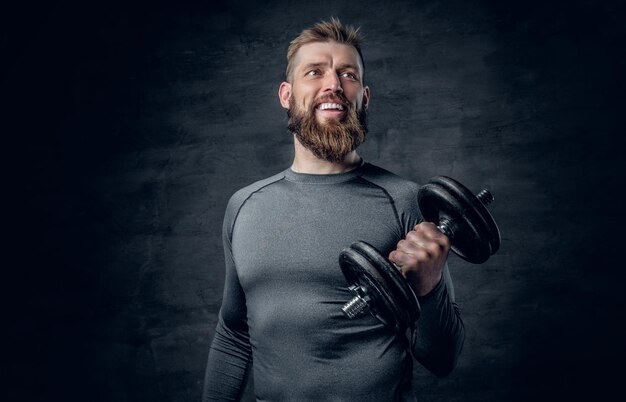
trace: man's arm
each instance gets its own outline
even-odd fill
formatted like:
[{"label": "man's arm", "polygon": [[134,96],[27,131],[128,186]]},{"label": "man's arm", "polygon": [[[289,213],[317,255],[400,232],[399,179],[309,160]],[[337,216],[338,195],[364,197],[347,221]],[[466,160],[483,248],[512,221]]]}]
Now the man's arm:
[{"label": "man's arm", "polygon": [[421,222],[398,243],[396,250],[392,251],[389,256],[390,261],[397,265],[410,286],[417,296],[422,310],[412,336],[412,350],[415,358],[438,377],[447,376],[454,369],[464,341],[464,329],[458,308],[454,300],[452,283],[446,262],[450,247],[450,240],[431,222]]},{"label": "man's arm", "polygon": [[245,387],[245,382],[251,359],[251,350],[247,324],[245,296],[237,275],[233,258],[230,234],[232,227],[232,201],[227,209],[223,230],[223,237],[226,271],[223,298],[213,341],[210,349],[206,371],[202,401],[236,401],[240,399]]},{"label": "man's arm", "polygon": [[412,333],[411,345],[414,357],[426,368],[439,377],[444,377],[450,374],[455,367],[464,343],[465,333],[458,306],[455,302],[454,291],[447,263],[444,268],[442,278],[438,285],[428,294],[418,298],[421,308],[421,314]]}]

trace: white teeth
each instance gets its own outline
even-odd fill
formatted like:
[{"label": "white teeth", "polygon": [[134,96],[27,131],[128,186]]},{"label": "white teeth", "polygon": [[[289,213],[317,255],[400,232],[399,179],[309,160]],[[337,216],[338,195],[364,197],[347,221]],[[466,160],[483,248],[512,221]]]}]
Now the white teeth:
[{"label": "white teeth", "polygon": [[323,103],[319,105],[319,109],[321,110],[332,109],[337,109],[343,112],[344,108],[342,105],[334,103]]}]

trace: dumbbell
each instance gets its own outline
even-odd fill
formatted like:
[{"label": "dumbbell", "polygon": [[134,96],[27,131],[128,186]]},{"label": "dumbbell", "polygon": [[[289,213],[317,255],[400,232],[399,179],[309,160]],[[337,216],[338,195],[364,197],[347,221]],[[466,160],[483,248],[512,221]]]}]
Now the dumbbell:
[{"label": "dumbbell", "polygon": [[[438,229],[450,239],[451,250],[461,258],[471,263],[479,264],[484,262],[500,248],[500,232],[493,218],[485,206],[495,200],[489,190],[483,190],[476,195],[460,183],[446,176],[436,176],[418,190],[418,205],[424,221],[436,223]],[[357,241],[340,252],[339,263],[354,298],[343,306],[342,310],[347,317],[352,318],[367,310],[384,324],[392,327],[399,332],[403,332],[419,318],[420,310],[419,303],[414,293],[396,266],[388,261],[375,247],[363,241]]]}]

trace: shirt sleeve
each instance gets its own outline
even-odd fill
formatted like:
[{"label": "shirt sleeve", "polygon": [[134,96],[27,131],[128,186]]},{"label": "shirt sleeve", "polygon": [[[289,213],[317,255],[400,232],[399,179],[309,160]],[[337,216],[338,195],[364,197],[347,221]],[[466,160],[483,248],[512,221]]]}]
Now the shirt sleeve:
[{"label": "shirt sleeve", "polygon": [[413,355],[420,363],[438,377],[444,377],[450,374],[455,367],[464,343],[465,335],[464,328],[459,309],[455,301],[453,285],[447,264],[445,265],[441,281],[429,294],[418,298],[421,308],[421,314],[412,332],[411,343]]},{"label": "shirt sleeve", "polygon": [[205,377],[202,401],[236,401],[240,399],[245,387],[246,379],[252,358],[247,321],[247,312],[244,292],[239,281],[232,253],[232,246],[230,236],[232,229],[232,205],[228,206],[224,221],[223,232],[223,237],[225,260],[225,282],[222,302],[214,337],[209,353]]}]

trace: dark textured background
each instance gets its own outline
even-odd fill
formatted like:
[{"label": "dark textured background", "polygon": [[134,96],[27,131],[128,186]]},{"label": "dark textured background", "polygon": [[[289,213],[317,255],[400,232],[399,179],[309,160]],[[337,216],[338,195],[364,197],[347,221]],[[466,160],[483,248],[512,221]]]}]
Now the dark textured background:
[{"label": "dark textured background", "polygon": [[266,2],[261,5],[238,2],[178,2],[177,6],[50,3],[17,5],[2,11],[2,131],[7,245],[3,266],[3,379],[10,381],[8,401],[199,401],[205,363],[221,299],[224,269],[219,229],[227,200],[236,189],[286,168],[292,157],[292,144],[276,94],[283,73],[287,43],[305,27],[331,14],[360,27],[365,35],[366,78],[372,90],[369,138],[361,153],[370,161],[420,183],[437,174],[451,175],[475,190],[486,184],[497,197],[492,210],[503,232],[502,250],[483,266],[471,266],[452,256],[450,264],[468,335],[458,368],[449,378],[440,380],[418,367],[415,374],[420,401],[457,401],[600,400],[622,389],[625,329],[623,247],[624,126],[625,18],[620,2],[574,1],[569,2],[519,1]]}]

